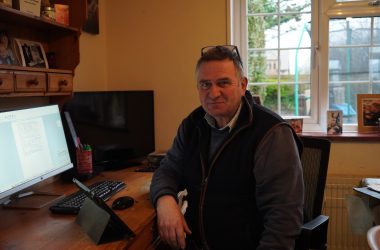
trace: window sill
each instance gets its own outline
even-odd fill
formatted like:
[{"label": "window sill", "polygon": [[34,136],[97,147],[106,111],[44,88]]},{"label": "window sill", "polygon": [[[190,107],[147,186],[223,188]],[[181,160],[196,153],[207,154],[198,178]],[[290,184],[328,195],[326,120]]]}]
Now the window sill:
[{"label": "window sill", "polygon": [[331,135],[326,133],[320,132],[304,132],[297,134],[301,137],[315,137],[324,138],[328,139],[333,142],[380,142],[380,133],[368,133],[348,132],[343,132],[342,134],[338,135]]}]

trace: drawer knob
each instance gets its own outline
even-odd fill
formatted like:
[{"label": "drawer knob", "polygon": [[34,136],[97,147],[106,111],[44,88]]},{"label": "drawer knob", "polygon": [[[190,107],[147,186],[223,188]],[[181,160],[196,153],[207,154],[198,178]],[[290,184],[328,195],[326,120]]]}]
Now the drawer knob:
[{"label": "drawer knob", "polygon": [[1,78],[0,80],[0,85],[4,84],[3,83],[3,80]]},{"label": "drawer knob", "polygon": [[38,79],[36,78],[32,79],[31,79],[27,81],[27,84],[30,85],[38,85],[39,83]]},{"label": "drawer knob", "polygon": [[68,81],[66,79],[64,80],[60,80],[58,84],[61,86],[67,86],[68,85]]}]

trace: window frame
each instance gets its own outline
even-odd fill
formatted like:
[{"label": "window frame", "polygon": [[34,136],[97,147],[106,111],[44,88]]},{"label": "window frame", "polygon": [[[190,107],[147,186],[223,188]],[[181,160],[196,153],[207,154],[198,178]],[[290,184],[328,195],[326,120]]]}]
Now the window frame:
[{"label": "window frame", "polygon": [[[327,123],[327,111],[329,108],[328,91],[329,93],[329,80],[328,76],[329,72],[328,65],[329,55],[329,20],[332,18],[338,18],[362,16],[380,16],[380,7],[376,6],[369,6],[369,1],[341,2],[336,2],[336,0],[329,0],[325,1],[311,0],[312,6],[312,17],[311,66],[311,118],[304,118],[304,123],[303,130],[309,132],[321,132],[326,131]],[[246,52],[248,48],[247,37],[246,6],[247,0],[227,0],[228,16],[228,42],[238,46],[241,51],[241,55],[245,69],[247,67],[247,56]],[[343,131],[357,131],[357,124],[344,125]]]},{"label": "window frame", "polygon": [[[327,32],[321,32],[321,49],[320,53],[321,61],[320,59],[321,71],[320,73],[321,77],[321,81],[325,82],[326,87],[328,92],[328,76],[329,72],[328,65],[329,56],[328,52],[329,48],[329,23],[330,19],[339,18],[357,17],[380,16],[380,9],[376,6],[369,6],[369,1],[338,2],[335,0],[330,0],[326,1],[321,1],[321,10],[322,16],[320,24],[320,29]],[[347,131],[350,132],[354,131],[358,131],[358,124],[343,124],[343,131]],[[328,104],[328,96],[326,93],[326,99],[326,104]]]}]

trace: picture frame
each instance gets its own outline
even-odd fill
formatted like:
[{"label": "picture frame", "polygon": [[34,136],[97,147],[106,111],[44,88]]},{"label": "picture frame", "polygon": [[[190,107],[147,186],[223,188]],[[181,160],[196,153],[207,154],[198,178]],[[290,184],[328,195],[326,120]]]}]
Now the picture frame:
[{"label": "picture frame", "polygon": [[358,133],[374,133],[379,132],[380,105],[380,94],[357,94],[357,102],[358,124]]},{"label": "picture frame", "polygon": [[83,26],[83,31],[84,31],[91,34],[95,34],[95,35],[99,34],[99,5],[98,0],[86,0],[86,15],[85,20]]},{"label": "picture frame", "polygon": [[342,134],[343,130],[343,111],[341,110],[327,110],[327,134],[332,135],[337,135]]},{"label": "picture frame", "polygon": [[0,64],[13,65],[19,65],[18,61],[16,56],[15,56],[13,44],[13,39],[8,35],[7,31],[3,30],[0,30]]},{"label": "picture frame", "polygon": [[302,133],[303,127],[303,119],[301,118],[295,118],[293,119],[285,119],[286,122],[293,128],[296,133]]},{"label": "picture frame", "polygon": [[15,42],[18,49],[18,54],[20,59],[20,63],[22,66],[31,67],[45,68],[48,69],[49,67],[45,52],[43,47],[41,43],[34,41],[26,40],[15,38]]}]

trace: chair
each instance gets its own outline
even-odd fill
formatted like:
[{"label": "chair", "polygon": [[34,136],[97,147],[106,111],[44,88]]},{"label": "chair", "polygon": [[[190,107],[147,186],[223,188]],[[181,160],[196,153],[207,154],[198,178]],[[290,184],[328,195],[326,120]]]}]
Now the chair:
[{"label": "chair", "polygon": [[321,214],[324,197],[324,192],[327,174],[330,150],[330,140],[312,137],[301,137],[304,147],[301,158],[305,188],[304,215],[304,225],[303,225],[300,237],[296,241],[296,250],[311,249],[326,249],[327,241],[327,236],[329,217]]}]

